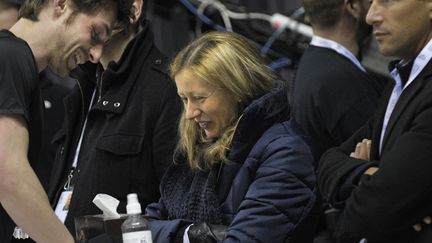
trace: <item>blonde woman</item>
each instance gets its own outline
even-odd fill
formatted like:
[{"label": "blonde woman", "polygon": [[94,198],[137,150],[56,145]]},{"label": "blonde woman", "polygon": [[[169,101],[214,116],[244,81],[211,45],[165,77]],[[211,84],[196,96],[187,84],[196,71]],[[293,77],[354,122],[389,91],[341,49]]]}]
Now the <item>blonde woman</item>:
[{"label": "blonde woman", "polygon": [[255,48],[248,43],[246,39],[239,35],[227,32],[211,32],[194,41],[177,55],[171,66],[171,74],[176,83],[178,94],[183,101],[184,107],[179,126],[180,140],[174,163],[167,171],[161,183],[161,198],[158,203],[150,205],[146,211],[151,220],[151,228],[155,242],[274,242],[312,242],[314,222],[309,214],[315,204],[315,178],[312,165],[313,157],[298,128],[289,118],[289,106],[284,86],[263,62]]}]

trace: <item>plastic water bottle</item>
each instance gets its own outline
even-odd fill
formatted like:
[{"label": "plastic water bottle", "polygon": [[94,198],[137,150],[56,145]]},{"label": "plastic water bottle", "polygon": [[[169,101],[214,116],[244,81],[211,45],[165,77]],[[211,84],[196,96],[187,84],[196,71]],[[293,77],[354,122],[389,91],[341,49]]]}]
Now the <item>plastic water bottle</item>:
[{"label": "plastic water bottle", "polygon": [[140,203],[138,202],[138,198],[136,193],[131,193],[133,194],[128,194],[127,199],[127,204],[126,209],[128,217],[121,226],[123,243],[152,243],[152,237],[151,232],[148,226],[148,222],[141,214],[142,212]]}]

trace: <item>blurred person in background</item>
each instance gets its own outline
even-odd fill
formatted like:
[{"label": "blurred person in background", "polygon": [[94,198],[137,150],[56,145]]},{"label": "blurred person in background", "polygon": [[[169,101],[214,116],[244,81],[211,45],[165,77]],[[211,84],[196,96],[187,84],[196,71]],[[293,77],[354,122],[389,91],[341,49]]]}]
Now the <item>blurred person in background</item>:
[{"label": "blurred person in background", "polygon": [[365,40],[370,37],[371,27],[364,21],[369,5],[367,0],[302,0],[302,4],[313,29],[314,36],[302,57],[294,79],[293,100],[293,116],[309,137],[310,135],[314,149],[317,162],[323,153],[330,148],[339,145],[349,137],[372,116],[383,88],[383,84],[372,77],[361,64],[361,50]]},{"label": "blurred person in background", "polygon": [[[369,1],[365,0],[302,0],[303,7],[312,27],[314,34],[309,46],[304,52],[295,75],[293,86],[292,97],[293,116],[306,134],[310,137],[314,153],[316,167],[321,156],[326,150],[339,145],[347,139],[371,117],[376,108],[379,98],[384,87],[384,83],[374,78],[361,64],[361,58],[363,43],[370,37],[371,27],[364,21],[369,5]],[[327,213],[321,219],[319,229],[320,233],[316,240],[320,242],[331,242],[331,231],[326,228],[334,228],[333,224],[338,215],[337,210],[335,210],[324,201],[323,206]]]}]

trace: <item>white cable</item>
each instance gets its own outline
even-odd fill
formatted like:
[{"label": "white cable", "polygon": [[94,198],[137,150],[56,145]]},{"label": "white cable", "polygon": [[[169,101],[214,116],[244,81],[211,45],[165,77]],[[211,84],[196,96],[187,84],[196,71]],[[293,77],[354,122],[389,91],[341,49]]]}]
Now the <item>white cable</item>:
[{"label": "white cable", "polygon": [[305,8],[301,7],[299,8],[290,15],[289,17],[293,19],[296,19],[300,16],[305,13],[304,9]]},{"label": "white cable", "polygon": [[217,9],[218,9],[220,13],[224,23],[226,30],[232,32],[233,30],[230,18],[228,14],[228,11],[224,4],[223,4],[218,1],[214,1],[210,4],[212,5]]},{"label": "white cable", "polygon": [[[205,10],[209,5],[212,0],[202,0],[197,10],[197,13],[200,15],[204,15]],[[198,18],[196,25],[195,26],[195,33],[197,37],[201,36],[202,32],[201,33],[202,23]]]},{"label": "white cable", "polygon": [[273,28],[279,28],[280,26],[284,26],[284,27],[301,34],[312,39],[313,33],[311,26],[301,23],[293,19],[281,14],[277,13],[276,13],[271,16],[271,20],[270,21]]},{"label": "white cable", "polygon": [[[275,15],[271,16],[266,14],[260,13],[242,13],[234,12],[229,10],[222,4],[218,1],[214,1],[212,5],[219,8],[221,12],[221,15],[223,15],[222,12],[226,12],[230,18],[237,19],[259,19],[263,20],[268,21],[273,24],[272,21]],[[282,16],[286,22],[286,28],[299,33],[307,37],[312,38],[313,32],[311,26],[302,23],[294,19],[281,14],[276,13],[276,15]],[[291,15],[293,16],[300,15],[304,13],[304,8],[299,8]],[[226,22],[224,26],[227,26]]]},{"label": "white cable", "polygon": [[252,19],[260,19],[269,21],[270,19],[270,15],[261,13],[249,13],[249,17]]},{"label": "white cable", "polygon": [[[197,13],[203,15],[206,8],[210,5],[212,6],[219,11],[220,14],[224,23],[224,26],[227,31],[233,31],[232,25],[229,17],[227,8],[223,4],[218,1],[212,0],[199,0],[201,3],[198,8]],[[195,31],[198,37],[199,36],[201,35],[201,23],[200,25],[196,25]]]},{"label": "white cable", "polygon": [[[206,8],[210,5],[215,7],[219,11],[227,31],[233,31],[231,22],[230,18],[237,19],[259,19],[267,21],[274,27],[274,22],[275,18],[280,19],[284,22],[284,26],[292,31],[297,32],[307,37],[312,38],[313,32],[311,26],[302,23],[294,19],[278,13],[273,14],[272,16],[262,13],[242,13],[234,12],[226,8],[226,6],[219,1],[215,0],[198,0],[201,4],[199,5],[198,12],[199,14],[203,15]],[[303,8],[299,8],[291,16],[295,17],[305,12]],[[201,33],[201,25],[197,25],[195,31],[199,36]]]},{"label": "white cable", "polygon": [[233,18],[234,19],[259,19],[267,21],[270,21],[271,17],[271,16],[266,14],[260,13],[241,13],[235,12],[228,10],[227,10],[229,17]]},{"label": "white cable", "polygon": [[287,27],[291,30],[299,33],[307,37],[312,38],[313,36],[313,31],[311,26],[304,24],[294,20],[290,19],[289,23]]}]

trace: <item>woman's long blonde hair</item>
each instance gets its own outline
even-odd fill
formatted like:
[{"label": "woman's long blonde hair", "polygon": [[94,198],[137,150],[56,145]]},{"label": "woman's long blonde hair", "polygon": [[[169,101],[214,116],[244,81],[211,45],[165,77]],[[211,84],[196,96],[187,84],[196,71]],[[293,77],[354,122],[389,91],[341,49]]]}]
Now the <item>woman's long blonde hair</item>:
[{"label": "woman's long blonde hair", "polygon": [[[186,69],[190,71],[200,79],[208,84],[221,89],[238,100],[238,110],[240,111],[250,103],[253,99],[257,98],[270,91],[274,86],[275,75],[264,62],[260,56],[258,50],[251,45],[246,38],[240,35],[229,32],[209,32],[194,41],[178,53],[174,60],[170,65],[171,77],[174,79],[179,72]],[[185,119],[185,111],[184,109],[180,119],[179,130],[180,139],[178,149],[187,154],[188,163],[192,169],[206,170],[211,168],[216,164],[222,162],[228,162],[227,155],[228,150],[241,114],[233,118],[231,123],[224,131],[220,137],[215,140],[207,139],[203,130],[192,120]]]}]

